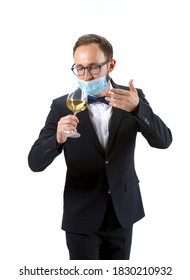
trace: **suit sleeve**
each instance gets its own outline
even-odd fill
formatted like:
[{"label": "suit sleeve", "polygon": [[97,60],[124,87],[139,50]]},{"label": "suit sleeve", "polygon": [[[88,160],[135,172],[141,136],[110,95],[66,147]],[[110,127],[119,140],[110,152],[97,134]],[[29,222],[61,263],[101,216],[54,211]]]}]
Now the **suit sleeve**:
[{"label": "suit sleeve", "polygon": [[42,171],[51,164],[56,157],[62,152],[62,146],[64,145],[59,146],[57,145],[56,136],[57,124],[60,118],[61,118],[61,114],[59,114],[58,105],[57,107],[54,101],[51,106],[51,109],[47,118],[45,124],[40,133],[38,138],[34,143],[29,153],[28,158],[28,162],[29,166],[32,171],[37,172]]},{"label": "suit sleeve", "polygon": [[169,147],[172,141],[172,135],[170,130],[160,118],[155,114],[154,113],[148,102],[145,98],[143,92],[140,90],[138,90],[139,95],[140,99],[138,108],[134,115],[137,121],[139,126],[139,130],[146,139],[151,147],[159,148],[161,149],[165,149]]}]

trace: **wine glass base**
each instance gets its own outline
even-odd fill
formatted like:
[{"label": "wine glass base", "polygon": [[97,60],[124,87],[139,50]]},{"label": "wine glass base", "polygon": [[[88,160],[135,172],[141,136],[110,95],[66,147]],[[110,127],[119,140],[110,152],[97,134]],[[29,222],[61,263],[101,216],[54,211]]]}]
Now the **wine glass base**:
[{"label": "wine glass base", "polygon": [[64,131],[64,133],[68,136],[66,137],[73,138],[79,138],[81,136],[78,132],[74,131],[69,131],[71,130],[67,131]]}]

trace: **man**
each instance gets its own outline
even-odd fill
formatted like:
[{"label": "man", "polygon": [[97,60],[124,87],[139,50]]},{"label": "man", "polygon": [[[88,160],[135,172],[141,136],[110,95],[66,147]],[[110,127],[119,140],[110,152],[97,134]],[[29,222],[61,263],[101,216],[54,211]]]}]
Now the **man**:
[{"label": "man", "polygon": [[[98,99],[93,103],[89,102],[88,108],[76,116],[72,115],[66,105],[66,95],[58,98],[53,101],[51,108],[44,127],[41,131],[39,137],[32,147],[28,158],[30,168],[35,172],[43,171],[63,150],[65,157],[67,168],[64,196],[64,205],[62,229],[66,231],[66,238],[70,259],[102,259],[106,260],[115,259],[129,259],[131,246],[133,224],[144,217],[144,212],[136,173],[134,165],[134,151],[137,132],[141,132],[148,142],[150,146],[162,149],[168,148],[172,141],[172,136],[170,131],[160,118],[154,114],[142,91],[134,87],[133,80],[129,80],[129,87],[117,85],[109,76],[114,69],[116,62],[113,58],[113,51],[112,46],[105,38],[95,34],[89,34],[79,37],[73,49],[74,64],[72,68],[73,73],[78,76],[78,84],[81,89],[85,89],[90,97],[93,96],[98,98],[103,97],[103,102]],[[71,139],[63,132],[67,130],[80,131],[81,137],[76,139]]]}]

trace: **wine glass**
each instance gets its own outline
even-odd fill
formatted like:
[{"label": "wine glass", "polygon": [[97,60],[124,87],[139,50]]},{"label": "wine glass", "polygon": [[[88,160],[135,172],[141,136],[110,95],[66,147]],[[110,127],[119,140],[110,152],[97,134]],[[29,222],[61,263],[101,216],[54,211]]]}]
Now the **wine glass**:
[{"label": "wine glass", "polygon": [[[75,115],[80,112],[86,109],[87,105],[87,94],[82,90],[75,85],[72,88],[71,93],[68,94],[66,102],[67,106],[73,113]],[[77,138],[81,136],[77,131],[69,130],[64,130],[64,132],[68,137],[73,138]]]}]

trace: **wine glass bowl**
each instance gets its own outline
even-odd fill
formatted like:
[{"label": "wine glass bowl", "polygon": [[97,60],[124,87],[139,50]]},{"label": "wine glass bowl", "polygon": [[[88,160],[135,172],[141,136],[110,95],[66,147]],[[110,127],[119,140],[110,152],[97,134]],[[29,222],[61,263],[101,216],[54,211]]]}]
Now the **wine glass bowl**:
[{"label": "wine glass bowl", "polygon": [[87,105],[87,101],[86,94],[79,88],[73,92],[72,93],[68,95],[66,103],[68,108],[72,111],[74,115],[75,115],[80,112],[86,109]]},{"label": "wine glass bowl", "polygon": [[[72,111],[74,115],[75,115],[80,112],[81,112],[86,109],[87,105],[87,95],[84,91],[79,88],[75,89],[75,90],[68,94],[66,102],[67,107]],[[77,131],[69,130],[64,130],[64,132],[67,136],[72,138],[76,138],[80,137],[80,135]]]}]

